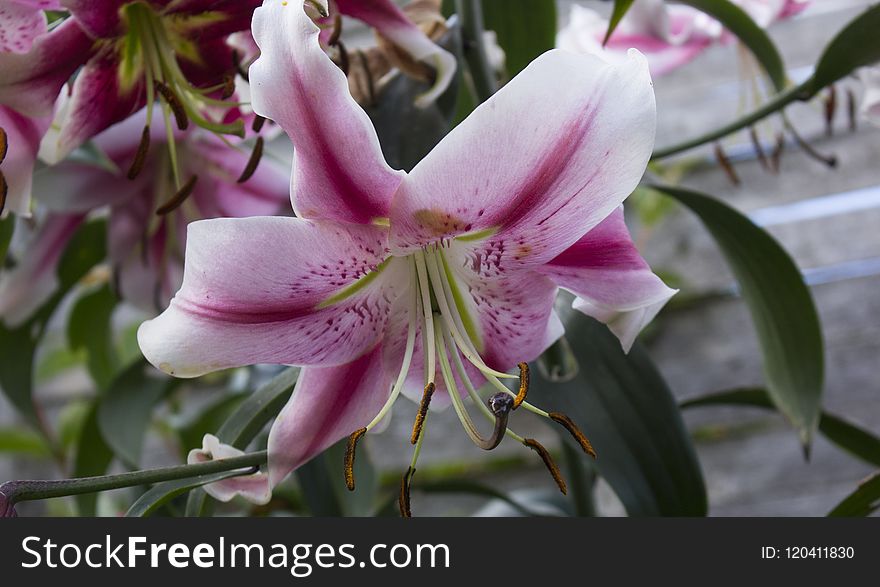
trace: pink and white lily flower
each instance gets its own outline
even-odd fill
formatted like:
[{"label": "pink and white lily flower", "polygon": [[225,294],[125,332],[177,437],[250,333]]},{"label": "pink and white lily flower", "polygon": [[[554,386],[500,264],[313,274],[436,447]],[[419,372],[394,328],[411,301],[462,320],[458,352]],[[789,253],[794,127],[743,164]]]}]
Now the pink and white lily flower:
[{"label": "pink and white lily flower", "polygon": [[[215,135],[195,129],[176,135],[175,146],[180,172],[192,176],[181,191],[177,190],[169,156],[158,156],[147,159],[136,178],[130,180],[124,171],[140,147],[140,133],[146,114],[142,112],[96,136],[95,144],[110,160],[110,168],[88,161],[72,158],[36,174],[34,183],[35,198],[49,214],[18,265],[0,279],[0,315],[10,327],[21,323],[53,293],[57,263],[71,236],[90,213],[108,207],[108,253],[121,297],[148,311],[161,310],[180,285],[187,223],[204,218],[274,214],[286,207],[287,173],[271,160],[264,160],[245,183],[236,182],[249,158],[248,152],[227,148]],[[164,130],[152,130],[154,150],[167,149]]]},{"label": "pink and white lily flower", "polygon": [[[237,495],[257,505],[263,505],[269,502],[271,498],[271,491],[267,474],[257,472],[252,474],[237,476],[208,484],[202,487],[210,496],[222,502],[229,502]],[[201,449],[193,449],[188,453],[187,464],[194,464],[243,456],[244,452],[227,444],[221,443],[215,435],[205,434],[203,438],[203,445]]]},{"label": "pink and white lily flower", "polygon": [[[221,133],[241,134],[241,124],[224,124],[205,115],[206,108],[222,106],[211,95],[236,73],[231,47],[225,41],[231,33],[247,29],[258,0],[60,0],[57,4],[69,11],[70,17],[47,33],[34,37],[28,51],[0,53],[0,68],[4,73],[0,86],[0,102],[30,116],[45,116],[51,113],[62,87],[77,70],[68,107],[58,112],[56,143],[47,150],[57,155],[51,164],[61,159],[88,139],[136,112],[160,94],[168,98],[165,109],[184,110],[191,122]],[[9,20],[0,15],[1,27],[9,26]]]},{"label": "pink and white lily flower", "polygon": [[49,127],[49,118],[33,119],[22,115],[12,109],[0,106],[0,217],[4,218],[10,213],[25,216],[30,216],[30,201],[33,172],[42,136]]},{"label": "pink and white lily flower", "polygon": [[[253,32],[262,54],[250,69],[254,109],[284,128],[296,148],[290,196],[297,218],[213,219],[190,224],[182,288],[162,315],[141,325],[137,339],[146,358],[161,370],[179,377],[194,377],[215,370],[258,363],[303,365],[294,395],[273,424],[269,439],[269,473],[271,486],[337,440],[351,434],[346,469],[348,483],[357,440],[381,422],[400,393],[423,400],[412,441],[419,444],[430,401],[452,404],[468,435],[482,448],[493,448],[506,434],[539,452],[549,466],[549,453],[535,441],[517,436],[506,427],[508,412],[519,405],[563,424],[588,449],[586,439],[564,415],[546,412],[525,401],[530,362],[564,333],[553,307],[559,286],[578,295],[577,309],[606,322],[626,349],[674,292],[655,276],[635,248],[625,227],[621,204],[641,179],[653,146],[656,113],[652,86],[645,59],[634,50],[626,62],[611,65],[595,57],[554,50],[542,55],[451,132],[408,175],[387,166],[371,121],[350,95],[345,77],[321,49],[317,29],[299,1],[268,0],[254,15]],[[497,426],[489,438],[479,433],[461,399],[468,394]],[[498,391],[484,407],[475,389],[486,382]],[[520,378],[520,393],[509,391],[503,380]],[[507,373],[519,364],[519,376]]]},{"label": "pink and white lily flower", "polygon": [[[612,60],[624,59],[628,48],[635,48],[646,55],[652,75],[656,77],[664,75],[690,62],[715,43],[733,41],[734,37],[716,20],[690,6],[668,4],[663,0],[636,0],[603,47],[603,42],[610,22],[591,9],[578,5],[572,7],[569,24],[557,33],[557,47],[573,51],[599,55]],[[731,0],[763,28],[796,15],[807,7],[811,0]]]}]

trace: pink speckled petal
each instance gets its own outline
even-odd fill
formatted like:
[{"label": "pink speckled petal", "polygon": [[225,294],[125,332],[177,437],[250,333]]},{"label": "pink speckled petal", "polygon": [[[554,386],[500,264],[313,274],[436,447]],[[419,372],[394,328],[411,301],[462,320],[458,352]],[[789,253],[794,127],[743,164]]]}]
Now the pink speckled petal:
[{"label": "pink speckled petal", "polygon": [[29,51],[23,54],[13,53],[0,53],[0,103],[15,109],[29,116],[48,116],[52,114],[56,100],[62,87],[81,64],[89,58],[92,50],[92,41],[83,31],[75,20],[70,19],[50,32],[35,39]]},{"label": "pink speckled petal", "polygon": [[569,248],[547,264],[536,269],[561,287],[569,290],[578,296],[572,307],[607,324],[609,328],[620,339],[623,350],[628,351],[638,334],[677,291],[669,288],[653,273],[632,242],[624,220],[623,211],[621,207]]},{"label": "pink speckled petal", "polygon": [[654,143],[655,119],[654,94],[644,58],[634,50],[624,64],[611,65],[594,56],[555,50],[543,54],[445,137],[404,179],[392,203],[391,242],[395,254],[405,253],[441,239],[480,232],[483,255],[502,273],[508,264],[539,265],[555,257],[602,220],[632,192],[643,174]]},{"label": "pink speckled petal", "polygon": [[[70,12],[73,17],[92,38],[107,38],[116,36],[122,33],[122,23],[120,19],[120,9],[131,0],[61,0],[61,5]],[[148,0],[146,4],[154,4]]]},{"label": "pink speckled petal", "polygon": [[[282,217],[255,217],[251,218],[203,220],[189,224],[183,285],[166,311],[157,318],[141,325],[138,336],[142,352],[151,363],[175,376],[194,377],[213,370],[258,363],[271,363],[305,365],[345,363],[362,354],[382,337],[396,286],[407,281],[397,273],[405,264],[390,261],[379,273],[369,274],[384,260],[386,233],[380,228]],[[330,297],[370,274],[367,281],[344,299]]]},{"label": "pink speckled petal", "polygon": [[20,54],[27,53],[30,49],[34,40],[47,32],[47,20],[43,10],[59,8],[58,2],[51,0],[8,0],[0,4],[0,52],[16,53]]},{"label": "pink speckled petal", "polygon": [[346,77],[321,49],[318,38],[319,29],[304,11],[303,0],[268,0],[254,13],[253,34],[261,52],[260,58],[249,68],[254,111],[275,121],[287,132],[295,147],[291,195],[293,207],[299,217],[323,218],[364,224],[388,215],[388,205],[403,173],[392,170],[384,160],[376,133],[367,115],[350,95]]},{"label": "pink speckled petal", "polygon": [[306,367],[301,371],[292,397],[276,419],[270,431],[268,445],[268,459],[270,483],[273,488],[292,471],[334,443],[368,424],[382,407],[391,389],[392,380],[383,368],[381,345],[376,345],[372,350],[346,364],[333,367]]}]

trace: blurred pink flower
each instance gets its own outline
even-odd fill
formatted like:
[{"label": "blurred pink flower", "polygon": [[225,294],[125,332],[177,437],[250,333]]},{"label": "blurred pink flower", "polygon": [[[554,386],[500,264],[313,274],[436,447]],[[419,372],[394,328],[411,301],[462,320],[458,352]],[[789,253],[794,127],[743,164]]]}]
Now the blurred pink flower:
[{"label": "blurred pink flower", "polygon": [[177,133],[175,147],[181,175],[198,177],[190,190],[177,191],[169,157],[159,153],[167,143],[165,131],[158,129],[152,130],[153,156],[147,158],[141,171],[133,180],[124,172],[138,151],[146,114],[142,112],[100,134],[93,143],[109,158],[109,168],[92,161],[70,159],[37,173],[34,182],[34,196],[49,213],[19,263],[0,280],[0,315],[10,326],[20,323],[54,291],[56,265],[69,239],[89,213],[108,206],[108,255],[114,269],[120,296],[145,309],[156,310],[163,307],[180,285],[187,223],[202,218],[275,214],[283,210],[287,201],[287,174],[270,160],[263,161],[245,183],[236,182],[250,155],[240,149],[230,148],[214,135],[197,129]]},{"label": "blurred pink flower", "polygon": [[[258,505],[263,505],[269,502],[271,498],[271,490],[268,477],[265,473],[256,472],[251,474],[234,477],[204,485],[203,489],[212,497],[222,502],[228,502],[238,495],[251,502]],[[203,445],[201,449],[193,449],[188,453],[187,464],[194,464],[241,456],[246,453],[227,444],[221,443],[217,437],[206,433],[203,438]]]},{"label": "blurred pink flower", "polygon": [[631,243],[620,205],[641,179],[654,143],[655,111],[653,91],[644,58],[634,50],[626,62],[613,66],[591,56],[552,51],[542,55],[446,136],[409,175],[388,167],[369,117],[352,99],[345,77],[320,48],[319,31],[298,1],[269,0],[254,15],[253,32],[262,54],[250,70],[254,109],[285,129],[296,149],[290,195],[297,218],[217,219],[190,225],[183,285],[164,314],[141,325],[137,336],[145,357],[158,368],[180,377],[194,377],[214,370],[257,363],[304,365],[292,399],[277,418],[269,436],[269,475],[273,486],[299,465],[349,433],[378,426],[400,392],[415,398],[436,385],[435,402],[452,402],[467,432],[479,445],[459,395],[485,381],[510,394],[500,381],[516,363],[533,360],[564,332],[553,308],[559,286],[577,294],[576,308],[607,323],[627,350],[640,330],[674,293],[650,269]]},{"label": "blurred pink flower", "polygon": [[9,108],[0,106],[0,217],[5,217],[10,213],[26,216],[30,216],[30,201],[32,177],[41,138],[48,128],[50,121],[48,117],[32,119],[24,116]]}]

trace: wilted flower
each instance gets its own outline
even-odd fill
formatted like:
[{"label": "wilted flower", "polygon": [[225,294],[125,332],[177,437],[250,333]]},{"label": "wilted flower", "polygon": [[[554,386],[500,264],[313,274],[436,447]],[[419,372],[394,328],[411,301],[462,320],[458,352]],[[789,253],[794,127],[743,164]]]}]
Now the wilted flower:
[{"label": "wilted flower", "polygon": [[[211,483],[202,487],[212,497],[222,502],[227,502],[239,495],[251,502],[258,505],[267,504],[271,498],[271,490],[268,477],[265,473],[256,472],[251,474],[234,477]],[[215,435],[205,434],[203,438],[203,444],[201,449],[194,449],[189,452],[187,459],[187,464],[193,464],[242,456],[244,452],[227,444],[221,443]]]},{"label": "wilted flower", "polygon": [[[141,307],[155,311],[162,308],[180,285],[187,223],[197,219],[230,216],[246,216],[278,213],[286,203],[287,175],[271,161],[261,163],[245,182],[237,182],[250,157],[248,153],[227,146],[213,134],[194,129],[176,134],[174,145],[180,172],[192,178],[178,191],[169,157],[161,155],[144,160],[138,174],[132,179],[124,170],[136,156],[141,146],[141,132],[146,114],[142,112],[104,132],[95,139],[94,144],[109,160],[104,166],[94,161],[71,159],[36,174],[34,190],[35,197],[49,213],[18,264],[0,280],[0,315],[9,326],[20,323],[55,290],[55,267],[70,238],[90,212],[109,206],[108,231],[108,255],[114,269],[119,295]],[[153,130],[152,142],[157,152],[169,149],[164,132]]]},{"label": "wilted flower", "polygon": [[[272,426],[269,441],[269,476],[272,484],[337,440],[351,434],[346,469],[350,487],[356,441],[380,423],[400,393],[423,400],[411,441],[419,444],[430,401],[452,403],[468,435],[482,448],[492,449],[506,434],[539,452],[564,490],[558,471],[543,446],[507,430],[507,415],[519,405],[563,424],[589,452],[589,444],[567,416],[544,411],[526,402],[529,362],[564,333],[553,308],[558,286],[578,294],[576,308],[607,323],[628,350],[638,332],[674,293],[652,273],[631,242],[620,205],[641,179],[653,146],[655,119],[654,97],[644,58],[634,51],[627,62],[613,66],[591,56],[555,51],[545,53],[460,124],[407,176],[384,162],[374,128],[348,92],[346,79],[321,50],[317,29],[298,2],[269,1],[255,13],[253,31],[262,55],[250,69],[255,111],[279,123],[296,146],[291,196],[297,218],[221,219],[190,225],[183,285],[165,313],[141,326],[137,337],[147,359],[162,370],[179,377],[194,377],[213,370],[256,363],[304,364],[293,397]],[[489,437],[479,433],[460,398],[470,394],[496,426]],[[484,407],[474,389],[486,381],[498,391]],[[519,393],[508,391],[503,379],[520,379]],[[505,372],[519,364],[519,377]]]}]

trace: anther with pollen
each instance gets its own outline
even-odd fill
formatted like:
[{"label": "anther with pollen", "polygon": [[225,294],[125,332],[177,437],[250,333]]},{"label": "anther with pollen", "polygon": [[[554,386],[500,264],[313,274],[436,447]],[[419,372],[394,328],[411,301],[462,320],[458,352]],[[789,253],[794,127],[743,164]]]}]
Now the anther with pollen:
[{"label": "anther with pollen", "polygon": [[401,517],[408,518],[412,517],[410,501],[410,490],[412,478],[416,470],[410,466],[401,478],[399,496],[398,500]]},{"label": "anther with pollen", "polygon": [[737,186],[741,183],[738,175],[720,143],[715,143],[714,148],[714,152],[718,163],[733,185]]},{"label": "anther with pollen", "polygon": [[8,190],[8,185],[4,175],[0,170],[0,215],[4,211],[7,198]]},{"label": "anther with pollen", "polygon": [[5,130],[0,126],[0,164],[4,161],[8,151],[8,136]]},{"label": "anther with pollen", "polygon": [[425,387],[413,427],[411,437],[411,444],[415,445],[418,441],[421,434],[424,422],[428,412],[432,396],[435,390],[435,384],[431,381]]},{"label": "anther with pollen", "polygon": [[237,183],[244,183],[253,175],[257,168],[262,157],[264,144],[264,141],[262,137],[257,137],[250,157],[243,171],[237,180]]},{"label": "anther with pollen", "polygon": [[350,492],[355,490],[354,468],[357,444],[367,431],[366,427],[354,431],[349,437],[346,447],[344,458],[344,475],[346,486]]},{"label": "anther with pollen", "polygon": [[594,459],[596,459],[597,455],[590,442],[573,421],[567,415],[557,412],[551,412],[548,414],[551,419],[564,427],[579,445],[583,451]]},{"label": "anther with pollen", "polygon": [[149,125],[145,125],[143,129],[141,139],[138,148],[127,173],[127,178],[130,180],[134,180],[141,172],[145,164],[150,144],[150,129]]},{"label": "anther with pollen", "polygon": [[170,108],[175,118],[177,126],[181,131],[187,129],[189,124],[189,120],[182,102],[170,87],[161,82],[156,81],[154,85],[156,90],[163,98]]},{"label": "anther with pollen", "polygon": [[241,61],[241,56],[237,50],[232,50],[232,58],[233,66],[237,73],[247,82],[249,82],[249,77],[248,72],[246,67],[244,67]]},{"label": "anther with pollen", "polygon": [[824,100],[825,134],[829,137],[833,135],[833,127],[834,119],[837,109],[837,88],[832,84],[828,89],[828,93]]},{"label": "anther with pollen", "polygon": [[561,474],[560,470],[545,447],[535,440],[530,438],[524,438],[523,444],[538,453],[562,493],[567,495],[567,489],[566,484]]},{"label": "anther with pollen", "polygon": [[252,124],[252,131],[255,133],[259,133],[261,130],[266,120],[265,116],[255,115]]},{"label": "anther with pollen", "polygon": [[516,410],[525,400],[528,392],[530,377],[528,364],[524,362],[520,362],[518,365],[520,371],[518,392],[513,402],[512,409]]},{"label": "anther with pollen", "polygon": [[194,175],[178,190],[179,191],[165,203],[156,210],[156,215],[160,216],[168,214],[179,207],[192,193],[198,179],[198,175]]},{"label": "anther with pollen", "polygon": [[847,101],[847,113],[849,126],[849,130],[854,133],[857,129],[857,101],[854,92],[848,87],[846,91]]},{"label": "anther with pollen", "polygon": [[749,135],[757,158],[762,168],[766,171],[771,171],[770,163],[764,150],[760,139],[754,126],[749,128]]}]

